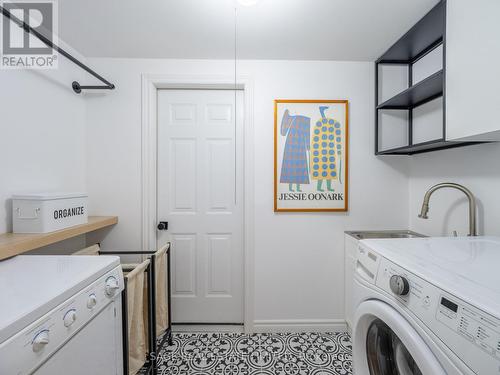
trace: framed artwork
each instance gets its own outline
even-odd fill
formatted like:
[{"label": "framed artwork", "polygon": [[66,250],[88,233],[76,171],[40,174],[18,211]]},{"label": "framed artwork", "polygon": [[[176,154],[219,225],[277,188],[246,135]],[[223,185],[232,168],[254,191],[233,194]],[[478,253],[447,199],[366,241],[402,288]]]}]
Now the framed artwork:
[{"label": "framed artwork", "polygon": [[348,211],[348,100],[275,100],[274,127],[274,212],[315,212]]}]

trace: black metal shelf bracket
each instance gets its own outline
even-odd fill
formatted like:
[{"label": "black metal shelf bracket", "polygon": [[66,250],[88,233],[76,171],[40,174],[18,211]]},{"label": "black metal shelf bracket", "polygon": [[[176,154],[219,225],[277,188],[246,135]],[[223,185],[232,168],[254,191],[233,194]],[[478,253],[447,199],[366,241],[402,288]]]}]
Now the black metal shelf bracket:
[{"label": "black metal shelf bracket", "polygon": [[0,6],[0,10],[5,18],[13,22],[23,29],[26,33],[34,35],[36,37],[46,45],[59,53],[97,79],[105,85],[82,85],[76,81],[72,81],[72,88],[75,93],[80,94],[84,90],[92,89],[93,90],[111,90],[115,89],[115,85],[111,83],[63,49],[55,44],[45,36],[33,28],[27,23],[19,19],[2,6]]}]

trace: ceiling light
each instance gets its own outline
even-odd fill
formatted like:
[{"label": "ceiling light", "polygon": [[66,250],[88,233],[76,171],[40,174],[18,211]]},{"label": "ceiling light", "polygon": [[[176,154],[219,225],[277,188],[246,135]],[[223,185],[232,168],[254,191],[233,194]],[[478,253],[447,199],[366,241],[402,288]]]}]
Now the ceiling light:
[{"label": "ceiling light", "polygon": [[256,5],[259,0],[238,0],[239,3],[244,6],[252,6]]}]

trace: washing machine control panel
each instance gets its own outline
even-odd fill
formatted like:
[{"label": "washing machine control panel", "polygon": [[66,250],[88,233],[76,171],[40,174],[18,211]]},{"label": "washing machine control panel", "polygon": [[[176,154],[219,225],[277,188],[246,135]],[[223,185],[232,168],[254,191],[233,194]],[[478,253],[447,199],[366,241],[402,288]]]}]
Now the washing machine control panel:
[{"label": "washing machine control panel", "polygon": [[436,316],[438,320],[450,328],[487,353],[500,359],[500,320],[493,317],[451,296],[441,294]]},{"label": "washing machine control panel", "polygon": [[123,278],[121,268],[119,265],[83,289],[66,301],[4,342],[0,346],[0,374],[14,374],[11,369],[16,369],[15,374],[28,374],[38,367],[83,327],[106,307],[113,300],[109,294],[108,279],[113,278],[113,293],[116,297],[123,288]]},{"label": "washing machine control panel", "polygon": [[415,275],[403,268],[381,257],[375,284],[393,298],[397,304],[406,309],[429,329],[471,369],[476,373],[483,374],[500,375],[500,320],[482,311]]}]

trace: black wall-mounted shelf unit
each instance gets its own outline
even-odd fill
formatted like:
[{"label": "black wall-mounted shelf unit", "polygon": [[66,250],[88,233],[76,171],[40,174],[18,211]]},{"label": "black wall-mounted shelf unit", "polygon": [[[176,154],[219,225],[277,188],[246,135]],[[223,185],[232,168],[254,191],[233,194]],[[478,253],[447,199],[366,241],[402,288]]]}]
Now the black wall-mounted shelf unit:
[{"label": "black wall-mounted shelf unit", "polygon": [[443,70],[435,73],[412,86],[381,104],[377,106],[377,109],[395,109],[399,110],[404,109],[411,109],[426,103],[443,95]]},{"label": "black wall-mounted shelf unit", "polygon": [[387,150],[382,150],[377,153],[379,155],[410,155],[445,149],[459,147],[481,143],[483,142],[462,142],[446,141],[442,139],[438,139],[429,141],[391,149]]},{"label": "black wall-mounted shelf unit", "polygon": [[[375,155],[408,155],[480,143],[481,142],[456,142],[446,141],[445,101],[446,53],[446,1],[442,0],[381,56],[375,63]],[[441,97],[443,98],[443,108],[442,137],[424,142],[418,143],[413,143],[413,109]],[[379,146],[380,141],[379,136],[379,115],[381,110],[408,110],[408,144],[400,147],[381,150]],[[408,88],[379,104],[379,65],[408,65]],[[413,65],[440,46],[443,48],[442,69],[413,85]]]},{"label": "black wall-mounted shelf unit", "polygon": [[404,64],[409,64],[417,60],[442,42],[445,34],[446,8],[445,1],[442,1],[431,10],[377,60],[378,63],[387,64],[393,63]]}]

